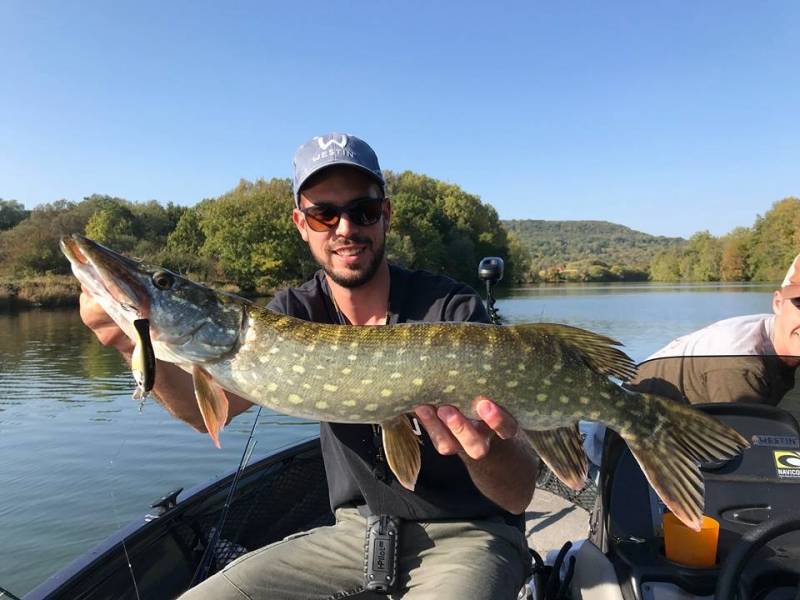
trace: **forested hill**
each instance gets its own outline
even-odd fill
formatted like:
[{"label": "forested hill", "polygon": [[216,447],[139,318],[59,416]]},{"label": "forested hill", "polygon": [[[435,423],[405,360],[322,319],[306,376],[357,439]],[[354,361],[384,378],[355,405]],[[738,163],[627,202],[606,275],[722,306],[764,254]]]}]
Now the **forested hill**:
[{"label": "forested hill", "polygon": [[593,279],[627,275],[623,279],[646,279],[651,262],[658,253],[686,244],[685,239],[650,235],[624,226],[604,221],[551,221],[527,220],[503,220],[502,224],[517,240],[530,261],[529,279],[584,279],[591,270]]}]

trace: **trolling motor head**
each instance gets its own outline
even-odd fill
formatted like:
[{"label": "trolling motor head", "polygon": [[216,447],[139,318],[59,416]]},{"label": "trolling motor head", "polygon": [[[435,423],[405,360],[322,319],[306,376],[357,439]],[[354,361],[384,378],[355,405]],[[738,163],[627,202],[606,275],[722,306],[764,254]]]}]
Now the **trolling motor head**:
[{"label": "trolling motor head", "polygon": [[493,291],[494,286],[502,279],[504,270],[504,262],[502,258],[498,257],[485,257],[480,262],[478,268],[478,276],[486,285],[486,303],[487,311],[491,320],[495,324],[500,324],[500,318],[497,311],[494,306],[495,302]]},{"label": "trolling motor head", "polygon": [[495,284],[502,279],[504,271],[504,262],[502,258],[498,257],[485,257],[480,262],[478,268],[478,276],[481,280],[486,281],[491,284]]}]

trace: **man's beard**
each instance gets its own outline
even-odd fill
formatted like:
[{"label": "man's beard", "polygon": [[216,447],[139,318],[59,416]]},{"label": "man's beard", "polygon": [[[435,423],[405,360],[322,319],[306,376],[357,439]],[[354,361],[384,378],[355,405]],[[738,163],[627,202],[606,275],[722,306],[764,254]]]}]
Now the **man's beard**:
[{"label": "man's beard", "polygon": [[384,235],[377,246],[373,246],[371,239],[358,236],[354,236],[348,239],[354,243],[365,244],[367,248],[372,250],[372,260],[364,267],[356,270],[342,269],[336,272],[332,267],[330,261],[325,261],[321,260],[316,256],[314,257],[323,269],[326,274],[339,286],[350,289],[359,287],[370,281],[374,276],[384,259],[386,238]]}]

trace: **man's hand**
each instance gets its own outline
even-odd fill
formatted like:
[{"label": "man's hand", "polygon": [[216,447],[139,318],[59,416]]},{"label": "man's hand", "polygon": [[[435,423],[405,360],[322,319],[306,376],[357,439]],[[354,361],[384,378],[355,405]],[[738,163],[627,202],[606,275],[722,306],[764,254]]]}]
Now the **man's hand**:
[{"label": "man's hand", "polygon": [[477,397],[472,405],[480,420],[471,420],[453,406],[441,406],[436,409],[426,404],[416,408],[415,413],[427,432],[438,452],[445,455],[457,454],[462,459],[474,483],[484,496],[511,513],[522,514],[532,500],[539,463],[537,457],[513,416],[492,401],[484,397]]},{"label": "man's hand", "polygon": [[484,458],[489,452],[493,438],[510,439],[517,435],[518,427],[516,420],[505,410],[487,398],[478,396],[472,406],[481,419],[477,420],[468,419],[457,409],[448,405],[441,406],[436,409],[428,405],[422,405],[414,411],[427,432],[438,452],[444,455],[465,454],[476,461]]},{"label": "man's hand", "polygon": [[[205,432],[206,428],[197,404],[191,375],[176,365],[158,360],[156,364],[156,381],[152,393],[171,414],[201,432]],[[91,296],[83,290],[80,298],[80,314],[83,321],[93,332],[103,345],[117,349],[129,363],[134,344]],[[229,402],[229,420],[252,406],[250,402],[234,394],[223,391]]]}]

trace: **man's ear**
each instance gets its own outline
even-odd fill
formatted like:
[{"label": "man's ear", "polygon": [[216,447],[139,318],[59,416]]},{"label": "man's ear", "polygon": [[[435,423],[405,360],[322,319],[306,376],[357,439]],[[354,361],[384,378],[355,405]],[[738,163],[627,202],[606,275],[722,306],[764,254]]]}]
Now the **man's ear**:
[{"label": "man's ear", "polygon": [[778,314],[784,301],[784,300],[780,291],[775,291],[773,295],[772,303],[773,313]]},{"label": "man's ear", "polygon": [[305,225],[305,215],[299,210],[295,207],[292,214],[292,219],[302,238],[306,242],[308,242],[308,234]]}]

